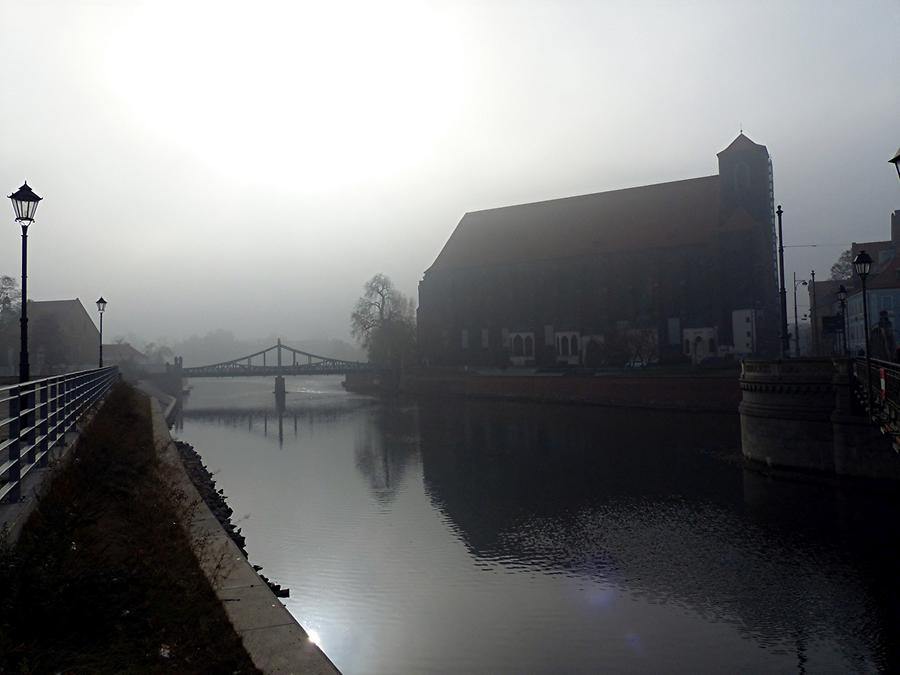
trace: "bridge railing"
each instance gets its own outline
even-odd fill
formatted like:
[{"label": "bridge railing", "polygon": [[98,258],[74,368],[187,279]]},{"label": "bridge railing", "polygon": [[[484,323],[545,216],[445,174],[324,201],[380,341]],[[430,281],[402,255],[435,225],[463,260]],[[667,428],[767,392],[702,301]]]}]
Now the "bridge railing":
[{"label": "bridge railing", "polygon": [[118,367],[113,366],[61,375],[0,387],[0,479],[0,503],[20,500],[22,482],[32,469],[46,467],[51,449],[64,443],[66,435],[95,403],[103,398],[119,377]]}]

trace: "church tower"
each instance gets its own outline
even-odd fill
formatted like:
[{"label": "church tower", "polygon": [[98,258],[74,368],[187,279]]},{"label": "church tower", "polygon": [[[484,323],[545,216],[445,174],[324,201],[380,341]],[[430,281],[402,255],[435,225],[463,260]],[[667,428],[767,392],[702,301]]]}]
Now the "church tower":
[{"label": "church tower", "polygon": [[[751,311],[755,317],[754,335],[758,336],[757,353],[777,354],[779,319],[777,277],[777,241],[775,231],[774,190],[772,163],[766,146],[755,143],[741,132],[727,148],[718,153],[719,175],[719,214],[718,261],[721,266],[719,277],[722,302],[720,306],[720,325],[731,325],[734,311]],[[740,336],[726,329],[733,344]]]}]

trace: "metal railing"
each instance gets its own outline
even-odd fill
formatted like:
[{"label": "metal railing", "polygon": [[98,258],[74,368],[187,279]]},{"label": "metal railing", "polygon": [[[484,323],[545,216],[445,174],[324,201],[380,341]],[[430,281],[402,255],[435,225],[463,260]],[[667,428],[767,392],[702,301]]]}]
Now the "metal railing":
[{"label": "metal railing", "polygon": [[22,480],[34,469],[47,466],[50,450],[56,446],[64,444],[66,435],[95,403],[103,398],[119,377],[118,367],[114,366],[61,375],[0,387],[0,479],[0,503],[19,501],[21,497]]}]

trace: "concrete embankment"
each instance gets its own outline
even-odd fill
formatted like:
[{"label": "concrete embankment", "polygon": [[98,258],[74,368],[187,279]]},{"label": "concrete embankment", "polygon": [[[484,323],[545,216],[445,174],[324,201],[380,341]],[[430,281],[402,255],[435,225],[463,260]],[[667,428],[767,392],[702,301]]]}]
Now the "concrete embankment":
[{"label": "concrete embankment", "polygon": [[348,390],[369,393],[387,391],[418,396],[448,396],[557,403],[698,411],[737,412],[741,395],[737,371],[702,371],[611,373],[592,375],[572,375],[519,373],[512,369],[503,374],[490,374],[444,369],[424,369],[410,374],[392,386],[389,378],[364,374],[349,374],[345,385]]},{"label": "concrete embankment", "polygon": [[197,511],[189,522],[191,538],[202,545],[202,549],[213,553],[204,556],[200,563],[228,617],[255,666],[265,673],[308,673],[314,675],[336,675],[339,671],[290,614],[250,563],[238,545],[203,499],[190,479],[169,431],[159,402],[153,401],[153,430],[155,442],[163,460],[174,468],[178,487],[186,493],[190,502],[197,504]]}]

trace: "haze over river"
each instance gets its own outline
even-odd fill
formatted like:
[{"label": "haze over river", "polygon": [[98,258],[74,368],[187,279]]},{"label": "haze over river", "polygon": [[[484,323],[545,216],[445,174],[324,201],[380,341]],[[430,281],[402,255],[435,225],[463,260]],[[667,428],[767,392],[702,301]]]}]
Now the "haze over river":
[{"label": "haze over river", "polygon": [[368,673],[856,672],[900,669],[897,635],[900,630],[900,502],[885,489],[866,486],[839,487],[769,478],[741,466],[738,416],[458,400],[380,400],[344,393],[337,377],[287,378],[287,411],[278,424],[271,378],[194,379],[177,436],[193,444],[223,489],[247,540],[250,557],[272,580],[292,590],[286,606],[345,674]]}]

